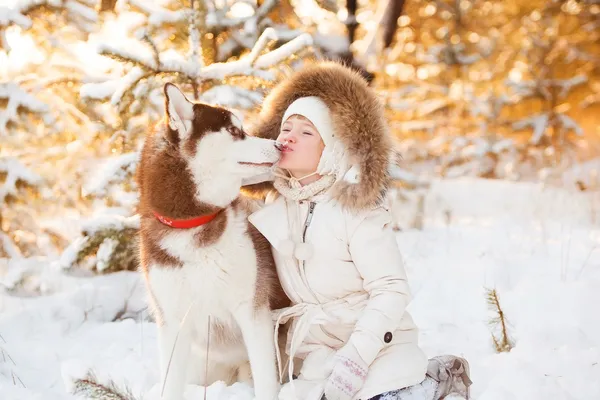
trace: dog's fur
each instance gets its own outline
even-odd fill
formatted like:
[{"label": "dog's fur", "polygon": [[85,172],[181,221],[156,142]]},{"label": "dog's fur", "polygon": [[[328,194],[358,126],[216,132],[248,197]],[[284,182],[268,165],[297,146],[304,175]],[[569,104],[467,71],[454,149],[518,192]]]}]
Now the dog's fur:
[{"label": "dog's fur", "polygon": [[[287,300],[278,280],[270,246],[264,237],[247,221],[250,203],[238,195],[243,181],[265,172],[280,156],[273,140],[249,137],[243,130],[240,121],[230,112],[222,108],[190,102],[175,85],[166,84],[164,90],[166,98],[166,119],[153,134],[147,136],[142,152],[137,177],[140,191],[141,241],[141,267],[145,276],[152,309],[158,324],[162,399],[181,400],[186,382],[194,382],[206,386],[220,379],[229,384],[249,377],[251,373],[257,399],[277,399],[278,383],[273,336],[274,327],[269,310],[287,305]],[[177,229],[160,222],[154,212],[171,219],[188,219],[218,212],[213,220],[201,226],[187,229]]]}]

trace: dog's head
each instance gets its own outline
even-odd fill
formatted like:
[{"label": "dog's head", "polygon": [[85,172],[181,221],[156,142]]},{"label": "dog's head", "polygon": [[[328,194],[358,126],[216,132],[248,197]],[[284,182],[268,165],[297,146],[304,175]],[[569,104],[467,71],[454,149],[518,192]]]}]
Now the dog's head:
[{"label": "dog's head", "polygon": [[225,206],[238,196],[243,181],[268,173],[273,165],[280,157],[280,152],[275,145],[275,141],[248,136],[244,131],[240,120],[231,112],[223,108],[189,101],[186,97],[175,85],[168,83],[164,87],[167,124],[164,140],[169,147],[176,150],[181,158],[185,160],[189,172],[196,186],[196,200],[219,207]]}]

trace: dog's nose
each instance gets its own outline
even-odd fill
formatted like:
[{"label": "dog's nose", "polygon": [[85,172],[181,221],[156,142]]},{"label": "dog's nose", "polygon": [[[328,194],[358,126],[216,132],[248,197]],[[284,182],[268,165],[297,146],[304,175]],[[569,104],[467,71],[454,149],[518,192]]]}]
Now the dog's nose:
[{"label": "dog's nose", "polygon": [[284,143],[278,142],[276,141],[274,145],[277,150],[282,151],[284,147]]}]

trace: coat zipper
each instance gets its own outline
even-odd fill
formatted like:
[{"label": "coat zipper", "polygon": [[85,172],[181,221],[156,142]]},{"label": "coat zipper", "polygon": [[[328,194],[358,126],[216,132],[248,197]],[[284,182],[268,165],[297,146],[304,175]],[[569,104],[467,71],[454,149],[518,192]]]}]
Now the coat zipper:
[{"label": "coat zipper", "polygon": [[[309,208],[308,213],[304,225],[302,235],[302,243],[306,243],[306,236],[308,228],[312,220],[313,215],[316,204],[315,202],[309,202]],[[300,264],[301,266],[301,277],[306,287],[311,293],[318,302],[318,298],[314,292],[310,287],[306,278],[305,267],[305,260],[301,260]]]},{"label": "coat zipper", "polygon": [[316,203],[314,202],[310,202],[309,205],[309,209],[307,217],[305,221],[304,226],[302,237],[302,240],[304,244],[305,242],[307,230],[311,222],[313,216],[314,210]]}]

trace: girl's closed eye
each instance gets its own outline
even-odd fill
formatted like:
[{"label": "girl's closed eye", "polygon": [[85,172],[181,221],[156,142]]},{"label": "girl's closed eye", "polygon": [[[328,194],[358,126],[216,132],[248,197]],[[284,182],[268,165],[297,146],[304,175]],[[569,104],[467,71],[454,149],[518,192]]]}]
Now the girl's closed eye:
[{"label": "girl's closed eye", "polygon": [[310,132],[306,131],[302,132],[307,135],[312,135],[310,136],[314,135]]}]

